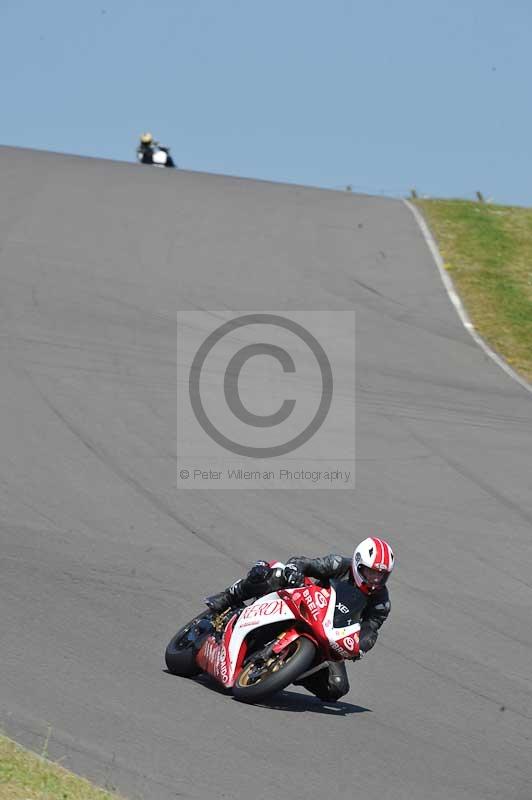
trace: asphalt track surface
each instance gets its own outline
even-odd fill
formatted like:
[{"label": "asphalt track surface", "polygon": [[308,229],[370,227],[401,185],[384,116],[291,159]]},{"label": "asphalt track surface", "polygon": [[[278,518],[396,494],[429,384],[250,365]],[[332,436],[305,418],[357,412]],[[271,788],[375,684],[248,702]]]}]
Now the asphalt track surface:
[{"label": "asphalt track surface", "polygon": [[[531,723],[532,397],[485,356],[460,324],[410,211],[399,201],[184,172],[165,172],[125,164],[0,148],[0,487],[1,625],[0,724],[11,735],[39,751],[50,727],[49,755],[101,783],[117,786],[131,798],[364,798],[384,800],[530,800]],[[355,491],[175,491],[175,313],[177,308],[282,309],[357,309],[357,486]],[[289,689],[266,707],[246,707],[203,683],[175,678],[163,672],[163,649],[176,626],[196,613],[203,595],[238,577],[253,558],[350,551],[354,541],[374,531],[386,533],[395,545],[399,563],[391,584],[393,610],[376,650],[350,669],[351,690],[344,702],[326,707],[301,690]]]}]

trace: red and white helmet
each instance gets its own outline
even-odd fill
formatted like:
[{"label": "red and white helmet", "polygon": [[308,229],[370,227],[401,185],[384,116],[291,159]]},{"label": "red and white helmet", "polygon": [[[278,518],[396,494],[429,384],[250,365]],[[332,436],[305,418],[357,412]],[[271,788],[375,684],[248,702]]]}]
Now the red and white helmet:
[{"label": "red and white helmet", "polygon": [[395,560],[393,551],[387,541],[374,537],[369,537],[361,542],[355,550],[352,562],[352,572],[355,583],[365,594],[371,594],[384,586],[393,569]]}]

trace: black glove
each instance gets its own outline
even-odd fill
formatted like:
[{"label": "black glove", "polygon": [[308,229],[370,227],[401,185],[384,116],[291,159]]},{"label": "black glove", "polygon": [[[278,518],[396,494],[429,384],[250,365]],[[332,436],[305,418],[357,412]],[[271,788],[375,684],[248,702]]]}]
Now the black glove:
[{"label": "black glove", "polygon": [[369,622],[364,622],[361,627],[360,637],[359,641],[360,645],[360,650],[366,653],[374,647],[378,637],[378,632],[373,625],[372,627]]},{"label": "black glove", "polygon": [[268,580],[271,576],[272,570],[268,563],[263,560],[258,560],[248,573],[245,579],[254,584],[262,583]]},{"label": "black glove", "polygon": [[304,575],[296,564],[290,563],[285,565],[283,572],[283,576],[286,586],[290,588],[300,587],[304,582]]}]

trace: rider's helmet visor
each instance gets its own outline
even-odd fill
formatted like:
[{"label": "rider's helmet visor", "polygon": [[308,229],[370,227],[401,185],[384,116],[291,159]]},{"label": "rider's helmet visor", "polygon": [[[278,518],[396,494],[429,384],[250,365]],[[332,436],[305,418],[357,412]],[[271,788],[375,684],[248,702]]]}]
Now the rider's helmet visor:
[{"label": "rider's helmet visor", "polygon": [[386,569],[382,569],[372,568],[364,565],[360,565],[359,570],[365,582],[373,588],[382,586],[386,583],[389,573]]}]

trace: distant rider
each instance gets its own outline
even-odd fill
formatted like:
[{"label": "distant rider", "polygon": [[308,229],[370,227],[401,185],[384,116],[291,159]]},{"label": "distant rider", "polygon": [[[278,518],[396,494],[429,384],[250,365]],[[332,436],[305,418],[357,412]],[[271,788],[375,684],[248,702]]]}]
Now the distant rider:
[{"label": "distant rider", "polygon": [[139,144],[137,148],[137,157],[140,163],[154,165],[153,155],[160,150],[165,152],[167,154],[166,167],[174,167],[175,165],[173,160],[169,152],[169,148],[162,146],[159,142],[155,141],[151,132],[146,132],[141,135]]},{"label": "distant rider", "polygon": [[[384,540],[370,536],[356,547],[352,559],[334,554],[319,558],[293,557],[284,565],[272,569],[266,561],[258,561],[244,577],[225,590],[204,600],[211,610],[219,613],[231,607],[239,607],[246,600],[259,597],[282,588],[292,588],[302,585],[305,577],[315,578],[325,587],[330,579],[346,580],[353,592],[353,607],[362,609],[360,616],[361,627],[359,643],[361,656],[368,652],[376,643],[379,629],[390,613],[390,600],[386,583],[394,567],[394,554],[389,544]],[[344,662],[330,661],[326,666],[301,681],[303,686],[323,700],[336,701],[350,690]],[[346,617],[345,626],[352,624],[351,619]],[[344,608],[348,615],[349,609],[345,605],[337,604]]]},{"label": "distant rider", "polygon": [[158,144],[154,140],[153,136],[150,132],[146,132],[142,134],[141,133],[140,142],[137,148],[137,154],[139,162],[146,164],[153,164],[153,153]]}]

